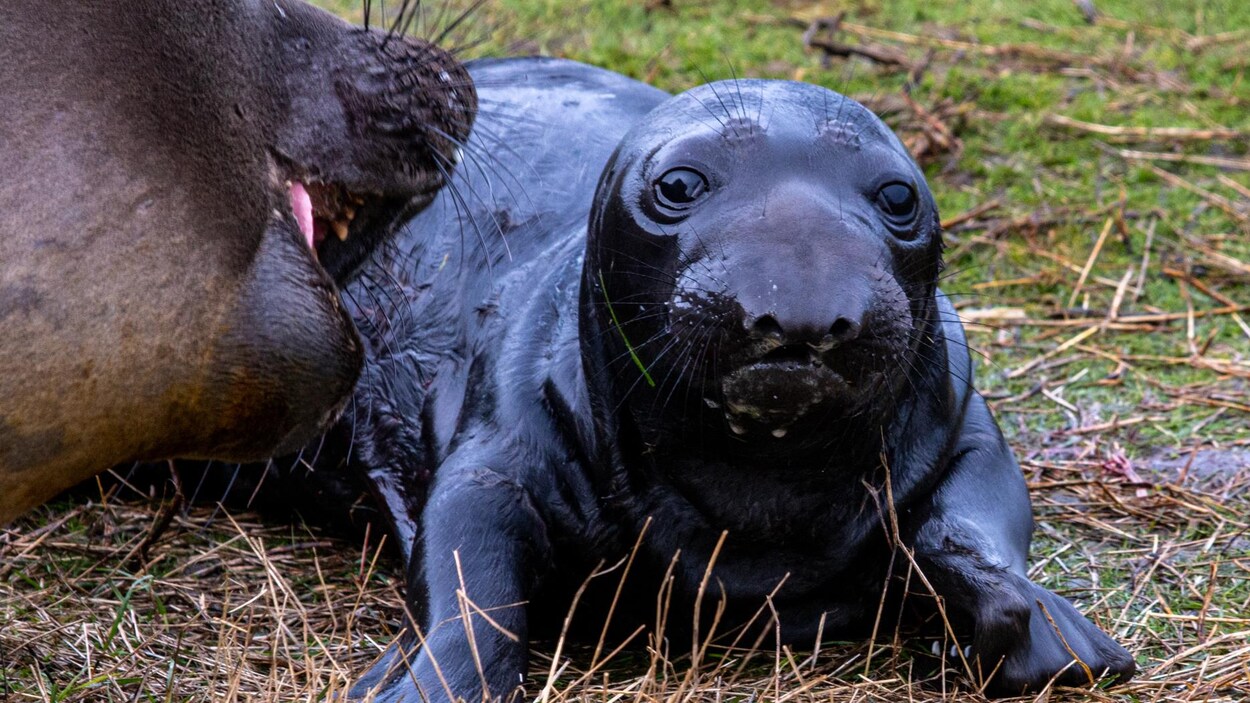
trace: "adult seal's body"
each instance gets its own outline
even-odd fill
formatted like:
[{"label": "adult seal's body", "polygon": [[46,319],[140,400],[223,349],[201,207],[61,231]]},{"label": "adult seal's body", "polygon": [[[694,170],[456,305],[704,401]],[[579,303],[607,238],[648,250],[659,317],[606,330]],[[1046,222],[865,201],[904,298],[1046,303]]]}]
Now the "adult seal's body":
[{"label": "adult seal's body", "polygon": [[432,700],[511,694],[525,670],[527,639],[558,633],[574,593],[598,567],[616,565],[609,575],[591,579],[571,625],[597,635],[608,611],[624,633],[655,618],[658,591],[669,605],[665,636],[706,635],[717,616],[720,633],[744,626],[770,602],[782,640],[809,646],[819,637],[869,636],[878,613],[908,615],[904,624],[943,637],[934,600],[915,575],[901,607],[908,549],[941,600],[970,666],[999,694],[1133,673],[1131,657],[1062,598],[1028,581],[1026,563],[1032,523],[1023,477],[984,402],[969,385],[972,369],[960,323],[937,287],[941,248],[939,218],[922,175],[892,132],[858,103],[813,85],[748,80],[703,86],[673,98],[618,75],[566,62],[533,60],[478,64],[471,70],[485,100],[507,109],[482,123],[470,151],[495,153],[491,169],[465,169],[450,192],[409,223],[393,255],[380,257],[353,296],[372,356],[356,396],[351,457],[388,510],[408,560],[410,605],[422,644],[394,648],[359,684],[357,695],[376,687],[387,701],[421,692]]},{"label": "adult seal's body", "polygon": [[124,3],[51,3],[34,0],[8,0],[0,8],[0,230],[5,252],[0,258],[0,523],[97,471],[127,460],[176,456],[255,458],[300,446],[335,417],[359,373],[363,349],[335,289],[414,207],[428,203],[468,131],[477,98],[464,68],[449,55],[429,44],[352,26],[296,0],[142,0]]}]

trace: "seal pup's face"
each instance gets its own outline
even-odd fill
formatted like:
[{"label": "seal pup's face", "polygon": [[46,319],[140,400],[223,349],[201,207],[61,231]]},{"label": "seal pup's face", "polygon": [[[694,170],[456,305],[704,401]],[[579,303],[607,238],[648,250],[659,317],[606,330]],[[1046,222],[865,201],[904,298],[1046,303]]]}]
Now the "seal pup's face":
[{"label": "seal pup's face", "polygon": [[819,87],[791,82],[737,81],[702,86],[666,102],[627,135],[601,181],[591,224],[586,278],[618,392],[647,407],[640,415],[710,424],[748,440],[781,441],[857,418],[876,422],[906,390],[935,293],[941,246],[936,208],[922,175],[900,142],[880,120],[856,102]]},{"label": "seal pup's face", "polygon": [[0,3],[0,93],[0,234],[6,245],[0,270],[0,522],[106,467],[128,460],[177,456],[251,460],[299,447],[334,418],[359,374],[364,354],[355,329],[335,290],[406,215],[432,198],[468,132],[477,101],[468,73],[451,55],[429,44],[354,27],[297,0],[149,0],[64,6],[32,0]]}]

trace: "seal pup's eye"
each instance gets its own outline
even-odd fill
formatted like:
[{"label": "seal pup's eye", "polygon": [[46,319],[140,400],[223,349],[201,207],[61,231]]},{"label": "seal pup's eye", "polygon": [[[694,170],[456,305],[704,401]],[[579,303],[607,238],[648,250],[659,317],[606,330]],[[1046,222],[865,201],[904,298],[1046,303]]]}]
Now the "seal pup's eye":
[{"label": "seal pup's eye", "polygon": [[877,203],[881,210],[891,217],[901,221],[911,220],[917,213],[919,201],[914,189],[905,183],[893,182],[882,186],[877,195]]},{"label": "seal pup's eye", "polygon": [[707,178],[700,173],[689,168],[679,167],[671,169],[660,176],[654,184],[655,197],[660,204],[668,208],[679,210],[686,208],[706,194],[709,188]]}]

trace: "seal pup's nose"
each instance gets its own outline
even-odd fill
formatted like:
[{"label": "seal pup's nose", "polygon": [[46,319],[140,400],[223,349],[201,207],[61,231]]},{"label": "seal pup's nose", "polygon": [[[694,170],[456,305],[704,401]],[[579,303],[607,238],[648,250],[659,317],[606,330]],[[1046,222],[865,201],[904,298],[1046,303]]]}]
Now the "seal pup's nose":
[{"label": "seal pup's nose", "polygon": [[846,310],[833,313],[831,322],[825,322],[831,315],[784,315],[773,313],[753,315],[748,312],[744,318],[744,326],[752,340],[772,342],[780,346],[795,344],[806,344],[819,351],[826,351],[856,339],[861,333],[863,312]]}]

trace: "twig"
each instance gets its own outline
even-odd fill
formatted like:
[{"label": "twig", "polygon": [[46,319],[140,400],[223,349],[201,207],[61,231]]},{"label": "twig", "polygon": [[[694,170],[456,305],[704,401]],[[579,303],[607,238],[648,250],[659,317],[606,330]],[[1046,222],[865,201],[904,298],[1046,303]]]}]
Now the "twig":
[{"label": "twig", "polygon": [[1071,294],[1067,304],[1069,308],[1074,307],[1077,299],[1100,253],[1114,222],[1113,218],[1108,218],[1105,223],[1087,260],[1081,271],[1079,278]]},{"label": "twig", "polygon": [[964,212],[951,217],[941,222],[941,227],[945,230],[978,218],[982,215],[999,208],[1002,204],[1001,198],[994,198],[970,209]]},{"label": "twig", "polygon": [[1191,141],[1224,140],[1237,140],[1250,139],[1250,132],[1221,127],[1213,128],[1152,127],[1114,126],[1086,122],[1055,114],[1046,114],[1043,119],[1046,124],[1091,133],[1108,136],[1127,137],[1144,140]]},{"label": "twig", "polygon": [[1143,166],[1168,183],[1182,188],[1198,195],[1211,204],[1223,211],[1238,222],[1244,227],[1250,227],[1250,215],[1242,211],[1231,201],[1225,197],[1193,184],[1180,177],[1170,173],[1149,163],[1143,163]]},{"label": "twig", "polygon": [[1133,300],[1137,301],[1140,297],[1144,288],[1145,280],[1149,265],[1153,241],[1159,217],[1152,217],[1149,221],[1146,232],[1146,239],[1143,249],[1142,259],[1136,284],[1133,295]]},{"label": "twig", "polygon": [[1054,348],[1006,374],[1007,378],[1017,378],[1027,373],[1043,362],[1082,342],[1102,329],[1098,326],[1091,326]]},{"label": "twig", "polygon": [[886,46],[866,44],[854,45],[838,43],[833,41],[813,38],[807,42],[807,46],[823,51],[829,55],[847,58],[853,56],[859,56],[884,65],[898,66],[911,69],[912,65],[906,54]]},{"label": "twig", "polygon": [[1181,154],[1123,149],[1112,149],[1109,145],[1106,149],[1125,159],[1132,160],[1159,161],[1200,164],[1241,171],[1250,171],[1250,159]]}]

